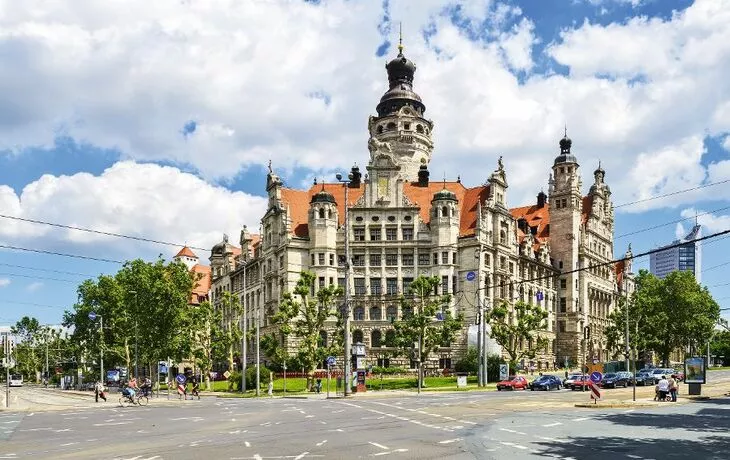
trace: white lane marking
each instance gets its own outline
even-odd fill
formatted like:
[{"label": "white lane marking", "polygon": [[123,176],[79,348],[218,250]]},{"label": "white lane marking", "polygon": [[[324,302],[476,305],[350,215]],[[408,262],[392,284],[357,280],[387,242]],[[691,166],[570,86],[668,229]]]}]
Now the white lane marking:
[{"label": "white lane marking", "polygon": [[305,418],[312,418],[315,416],[313,415],[306,415]]},{"label": "white lane marking", "polygon": [[197,417],[187,417],[171,418],[170,421],[190,420],[195,422],[204,420],[204,418],[195,416]]},{"label": "white lane marking", "polygon": [[578,422],[592,419],[589,417],[580,417],[582,418],[577,418],[572,421]]},{"label": "white lane marking", "polygon": [[324,440],[320,442],[315,445],[319,447],[320,446],[321,446],[327,442],[327,440]]},{"label": "white lane marking", "polygon": [[388,447],[378,443],[372,442],[370,442],[368,443],[376,447],[380,448],[384,450],[389,450],[389,448]]},{"label": "white lane marking", "polygon": [[542,425],[544,427],[552,427],[562,425],[562,422],[555,422],[553,423]]},{"label": "white lane marking", "polygon": [[325,425],[328,423],[324,421],[320,421],[319,423]]},{"label": "white lane marking", "polygon": [[642,457],[636,455],[628,454],[627,453],[627,457],[637,459],[641,459]]},{"label": "white lane marking", "polygon": [[507,446],[514,447],[520,449],[525,450],[528,448],[524,446],[510,442],[499,442],[502,444]]},{"label": "white lane marking", "polygon": [[510,429],[504,428],[500,428],[501,432],[502,431],[508,432],[516,434],[525,435],[526,433]]},{"label": "white lane marking", "polygon": [[299,460],[303,458],[310,453],[308,452],[303,452],[303,453],[294,458],[294,460]]},{"label": "white lane marking", "polygon": [[244,443],[245,447],[251,447],[251,446],[250,442],[246,441]]},{"label": "white lane marking", "polygon": [[119,422],[103,423],[99,423],[92,425],[95,426],[110,426],[121,425],[130,424],[133,422],[129,421],[122,421],[124,422]]},{"label": "white lane marking", "polygon": [[627,409],[629,410],[625,410],[624,413],[630,413],[635,411],[635,409]]},{"label": "white lane marking", "polygon": [[332,411],[332,413],[340,413],[346,411],[343,409],[338,410]]},{"label": "white lane marking", "polygon": [[340,428],[332,430],[328,430],[331,432],[344,432],[344,430]]},{"label": "white lane marking", "polygon": [[565,442],[562,440],[550,437],[539,436],[535,436],[540,439],[558,443]]},{"label": "white lane marking", "polygon": [[463,439],[461,438],[456,438],[447,440],[439,441],[440,444],[449,444],[455,442],[461,441]]},{"label": "white lane marking", "polygon": [[78,442],[68,442],[70,443],[60,444],[60,447],[64,447],[73,445],[78,444],[80,443]]},{"label": "white lane marking", "polygon": [[398,453],[407,452],[408,450],[409,449],[399,448],[401,449],[396,449],[392,451],[381,452],[373,454],[371,455],[374,456],[379,456],[388,455],[392,453]]}]

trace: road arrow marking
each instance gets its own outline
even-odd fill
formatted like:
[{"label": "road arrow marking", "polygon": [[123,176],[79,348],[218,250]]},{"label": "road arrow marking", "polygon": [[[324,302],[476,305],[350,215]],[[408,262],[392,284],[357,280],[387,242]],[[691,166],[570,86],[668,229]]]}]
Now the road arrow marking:
[{"label": "road arrow marking", "polygon": [[384,450],[389,450],[389,448],[381,444],[380,444],[373,442],[368,442],[372,445],[375,446]]},{"label": "road arrow marking", "polygon": [[455,438],[453,439],[445,440],[438,442],[441,444],[449,444],[455,442],[461,441],[463,439],[461,438]]}]

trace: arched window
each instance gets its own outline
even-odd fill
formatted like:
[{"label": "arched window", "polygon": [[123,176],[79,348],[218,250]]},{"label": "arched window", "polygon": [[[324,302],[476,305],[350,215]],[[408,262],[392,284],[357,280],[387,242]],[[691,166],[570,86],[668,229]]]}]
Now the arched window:
[{"label": "arched window", "polygon": [[396,335],[394,330],[392,329],[391,329],[386,331],[385,338],[385,346],[390,347],[394,347],[395,345],[395,341]]},{"label": "arched window", "polygon": [[325,212],[324,208],[320,208],[319,211],[319,218],[324,218],[325,216]]},{"label": "arched window", "polygon": [[354,320],[365,320],[364,316],[365,311],[363,307],[359,306],[354,309]]},{"label": "arched window", "polygon": [[404,319],[409,317],[412,316],[413,312],[413,311],[412,307],[406,306],[402,308],[402,316]]},{"label": "arched window", "polygon": [[448,207],[444,206],[442,208],[442,217],[448,217],[449,215]]},{"label": "arched window", "polygon": [[416,127],[416,131],[419,133],[423,133],[424,131],[422,125],[418,124]]},{"label": "arched window", "polygon": [[383,132],[383,126],[381,125],[377,127],[377,132],[378,134],[382,134]]},{"label": "arched window", "polygon": [[319,333],[318,347],[326,347],[327,345],[327,332],[324,330],[320,330]]},{"label": "arched window", "polygon": [[500,243],[506,243],[506,233],[503,229],[501,232],[500,230]]},{"label": "arched window", "polygon": [[376,306],[377,307],[372,307],[370,310],[370,320],[380,320],[382,319],[382,315],[381,308]]},{"label": "arched window", "polygon": [[333,215],[331,208],[329,211],[328,209],[328,217],[330,220],[333,216]]},{"label": "arched window", "polygon": [[389,321],[393,321],[397,320],[397,307],[395,306],[388,306],[386,312],[386,319]]},{"label": "arched window", "polygon": [[393,122],[391,122],[387,124],[387,130],[395,130],[396,128],[396,124]]},{"label": "arched window", "polygon": [[353,332],[353,343],[363,343],[364,339],[363,331],[358,329]]},{"label": "arched window", "polygon": [[382,335],[380,330],[373,330],[371,333],[371,347],[380,347],[382,346],[381,342],[382,338]]}]

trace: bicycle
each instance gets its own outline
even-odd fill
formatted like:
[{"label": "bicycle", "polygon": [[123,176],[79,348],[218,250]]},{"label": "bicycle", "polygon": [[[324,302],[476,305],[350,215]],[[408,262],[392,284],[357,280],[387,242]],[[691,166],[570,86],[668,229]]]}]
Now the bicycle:
[{"label": "bicycle", "polygon": [[134,396],[127,395],[123,393],[119,399],[119,403],[121,407],[125,407],[125,404],[144,406],[148,405],[149,399],[146,394],[140,392],[136,392]]}]

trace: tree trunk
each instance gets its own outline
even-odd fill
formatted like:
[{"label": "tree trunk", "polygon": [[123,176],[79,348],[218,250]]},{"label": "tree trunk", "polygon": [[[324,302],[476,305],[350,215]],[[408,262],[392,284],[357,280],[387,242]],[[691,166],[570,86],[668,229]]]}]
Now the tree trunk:
[{"label": "tree trunk", "polygon": [[131,361],[129,342],[128,338],[125,338],[124,341],[125,361],[127,369],[128,374],[127,374],[129,377]]}]

